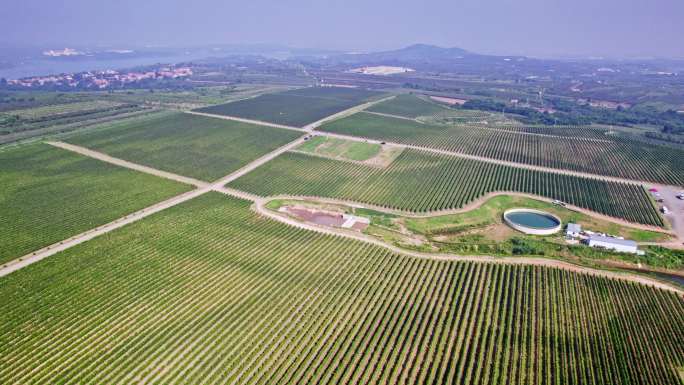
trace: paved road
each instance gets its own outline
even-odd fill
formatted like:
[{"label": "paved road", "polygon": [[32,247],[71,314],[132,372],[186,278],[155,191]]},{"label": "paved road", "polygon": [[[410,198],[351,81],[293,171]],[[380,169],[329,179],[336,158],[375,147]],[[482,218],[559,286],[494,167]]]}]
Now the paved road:
[{"label": "paved road", "polygon": [[679,192],[684,192],[684,188],[680,188],[668,186],[662,186],[658,189],[664,201],[662,205],[666,206],[669,210],[669,213],[665,216],[671,223],[673,232],[676,233],[679,239],[679,243],[678,248],[682,248],[684,240],[684,200],[680,200],[676,196]]}]

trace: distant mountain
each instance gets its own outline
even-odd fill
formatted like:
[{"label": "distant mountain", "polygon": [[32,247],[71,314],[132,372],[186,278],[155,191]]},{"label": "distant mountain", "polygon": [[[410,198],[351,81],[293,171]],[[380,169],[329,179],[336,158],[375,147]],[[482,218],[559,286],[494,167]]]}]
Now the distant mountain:
[{"label": "distant mountain", "polygon": [[496,67],[503,66],[511,66],[507,63],[518,63],[529,60],[525,57],[503,56],[493,56],[477,54],[457,47],[447,48],[425,44],[415,44],[401,49],[366,53],[350,53],[328,56],[324,58],[303,60],[309,64],[314,64],[319,66],[328,67],[345,68],[367,66],[393,66],[408,67],[416,70],[429,71],[452,71],[464,67],[477,67],[483,65]]},{"label": "distant mountain", "polygon": [[474,54],[460,48],[445,48],[437,46],[424,44],[415,44],[401,49],[363,54],[345,55],[368,61],[402,61],[409,62],[430,60],[428,61],[453,60],[457,60]]}]

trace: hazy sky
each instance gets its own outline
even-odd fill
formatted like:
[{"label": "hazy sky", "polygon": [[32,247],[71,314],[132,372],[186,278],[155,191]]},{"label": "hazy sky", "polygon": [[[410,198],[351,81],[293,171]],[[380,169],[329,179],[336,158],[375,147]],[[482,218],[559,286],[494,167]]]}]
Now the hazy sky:
[{"label": "hazy sky", "polygon": [[136,44],[191,45],[225,43],[280,43],[300,47],[348,49],[379,49],[394,48],[417,42],[466,48],[475,52],[538,55],[667,56],[684,57],[684,0],[392,0],[335,0],[331,1],[297,0],[116,0],[4,0],[0,8],[3,14],[0,30],[0,42],[8,43],[59,44]]}]

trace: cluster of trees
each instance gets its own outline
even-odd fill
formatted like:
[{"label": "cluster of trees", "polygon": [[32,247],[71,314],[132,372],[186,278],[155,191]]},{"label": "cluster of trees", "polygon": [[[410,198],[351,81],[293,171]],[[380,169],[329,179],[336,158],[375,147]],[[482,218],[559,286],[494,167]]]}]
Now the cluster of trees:
[{"label": "cluster of trees", "polygon": [[684,133],[684,115],[671,110],[663,112],[651,107],[640,107],[609,109],[597,108],[561,99],[553,99],[549,101],[549,107],[555,109],[554,113],[543,112],[527,107],[511,106],[505,103],[492,99],[472,99],[465,103],[461,108],[485,111],[499,112],[503,111],[522,116],[525,123],[533,124],[586,125],[594,123],[610,125],[629,126],[640,124],[645,124],[659,126],[664,133],[673,134]]}]

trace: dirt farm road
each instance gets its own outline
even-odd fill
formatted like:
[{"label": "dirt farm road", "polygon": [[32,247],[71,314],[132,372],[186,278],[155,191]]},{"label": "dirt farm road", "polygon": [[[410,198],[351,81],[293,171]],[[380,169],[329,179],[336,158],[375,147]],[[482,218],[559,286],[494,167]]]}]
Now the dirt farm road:
[{"label": "dirt farm road", "polygon": [[164,171],[150,167],[134,163],[118,158],[113,157],[106,154],[83,147],[62,142],[50,141],[47,144],[80,154],[89,157],[103,161],[112,164],[150,174],[164,178],[199,187],[205,187],[210,184],[196,179],[183,176]]},{"label": "dirt farm road", "polygon": [[304,129],[291,126],[283,125],[267,122],[224,115],[213,114],[194,111],[189,111],[184,111],[184,113],[194,115],[208,117],[235,121],[245,123],[258,125],[284,129],[298,131],[303,132]]},{"label": "dirt farm road", "polygon": [[[461,256],[442,254],[427,254],[407,251],[373,238],[359,234],[351,234],[343,230],[329,229],[302,223],[273,213],[263,207],[268,198],[257,197],[251,194],[223,187],[224,185],[244,175],[282,154],[295,148],[305,141],[303,136],[257,159],[228,175],[212,183],[208,183],[119,159],[95,151],[61,142],[49,142],[51,145],[110,163],[196,186],[195,190],[182,194],[133,213],[109,223],[98,227],[9,262],[0,269],[0,278],[57,253],[165,209],[182,203],[211,191],[215,191],[255,202],[254,207],[259,214],[290,225],[328,234],[353,238],[375,244],[389,249],[397,253],[422,258],[429,258],[439,260],[455,260],[539,265],[556,267],[584,273],[629,280],[640,283],[674,291],[684,296],[684,291],[659,281],[635,274],[611,272],[579,266],[556,260],[540,258],[514,258],[478,256]],[[597,175],[569,172],[565,170],[548,169],[554,172],[605,179],[641,183],[645,182],[631,181],[618,178],[609,178]],[[451,152],[397,144],[396,146],[477,159],[480,158]],[[351,136],[323,133],[326,135],[358,141],[373,141]],[[342,112],[346,114],[369,107],[362,105]],[[545,170],[545,168],[511,163],[516,167],[526,167]],[[487,161],[503,164],[510,162],[481,158]],[[310,132],[298,128],[288,127],[304,134]],[[217,116],[225,119],[236,120],[231,117]],[[264,124],[261,122],[249,121],[249,123]],[[310,126],[308,130],[312,130],[317,126]],[[323,122],[333,118],[327,117]],[[662,190],[668,186],[660,186]]]},{"label": "dirt farm road", "polygon": [[[562,139],[568,139],[582,141],[586,141],[604,143],[612,143],[611,141],[603,139],[594,138],[572,137],[548,134],[544,134],[528,132],[500,129],[483,125],[478,125],[477,129],[496,132],[500,132],[509,134],[518,135],[533,136]],[[365,113],[380,116],[411,121],[422,124],[426,124],[418,118],[411,118],[403,116],[370,111],[362,111]]]},{"label": "dirt farm road", "polygon": [[[477,208],[490,199],[499,196],[503,195],[528,198],[549,203],[554,203],[553,199],[537,195],[512,191],[498,191],[485,194],[477,198],[460,208],[432,211],[428,213],[418,213],[388,208],[376,205],[347,200],[314,196],[300,196],[281,194],[273,196],[263,197],[244,192],[239,192],[251,198],[244,198],[252,201],[263,200],[269,201],[277,199],[296,200],[306,200],[337,205],[343,205],[356,208],[364,208],[397,215],[414,218],[425,218],[445,215],[458,214],[470,211]],[[607,221],[635,229],[659,232],[676,236],[676,232],[652,226],[629,222],[621,219],[605,215],[586,209],[572,205],[566,204],[563,208],[581,213],[593,218]]]},{"label": "dirt farm road", "polygon": [[[361,137],[321,131],[318,131],[311,127],[305,129],[289,126],[278,125],[266,122],[254,120],[249,120],[228,116],[200,113],[189,111],[184,111],[186,113],[211,117],[228,120],[232,120],[288,129],[303,132],[309,132],[313,135],[344,139],[352,141],[379,144],[383,142],[387,145],[437,154],[457,157],[523,169],[594,179],[622,183],[638,184],[651,187],[682,189],[682,187],[664,185],[647,181],[623,178],[570,170],[546,167],[508,161],[497,159],[467,154],[462,152],[443,150],[427,147]],[[351,114],[350,109],[342,112],[347,114]],[[326,121],[330,120],[326,117]]]},{"label": "dirt farm road", "polygon": [[449,254],[429,253],[424,253],[405,250],[364,234],[342,229],[332,228],[300,222],[281,213],[277,213],[268,209],[264,205],[268,200],[261,199],[254,202],[253,209],[263,216],[289,225],[308,230],[330,235],[341,236],[370,243],[390,250],[395,253],[420,258],[436,260],[480,262],[514,264],[543,266],[559,268],[575,272],[631,281],[663,289],[674,291],[684,296],[684,290],[650,278],[629,273],[616,272],[585,267],[553,259],[522,257],[465,256]]},{"label": "dirt farm road", "polygon": [[[140,210],[86,232],[81,233],[63,241],[53,244],[4,264],[0,269],[0,278],[57,253],[133,222],[137,221],[155,213],[182,203],[211,191],[217,191],[250,200],[251,195],[224,188],[222,186],[260,166],[281,154],[303,143],[302,137],[279,148],[257,159],[238,170],[212,183],[208,183],[194,180],[200,184],[197,189],[193,190]],[[112,157],[101,153],[61,142],[47,142],[51,145],[120,166],[185,183],[192,179]]]},{"label": "dirt farm road", "polygon": [[304,127],[304,130],[311,132],[326,122],[342,118],[351,115],[355,114],[364,110],[376,104],[393,99],[397,96],[392,95],[388,97],[376,100],[352,107],[332,115],[326,117],[315,122],[309,124]]}]

